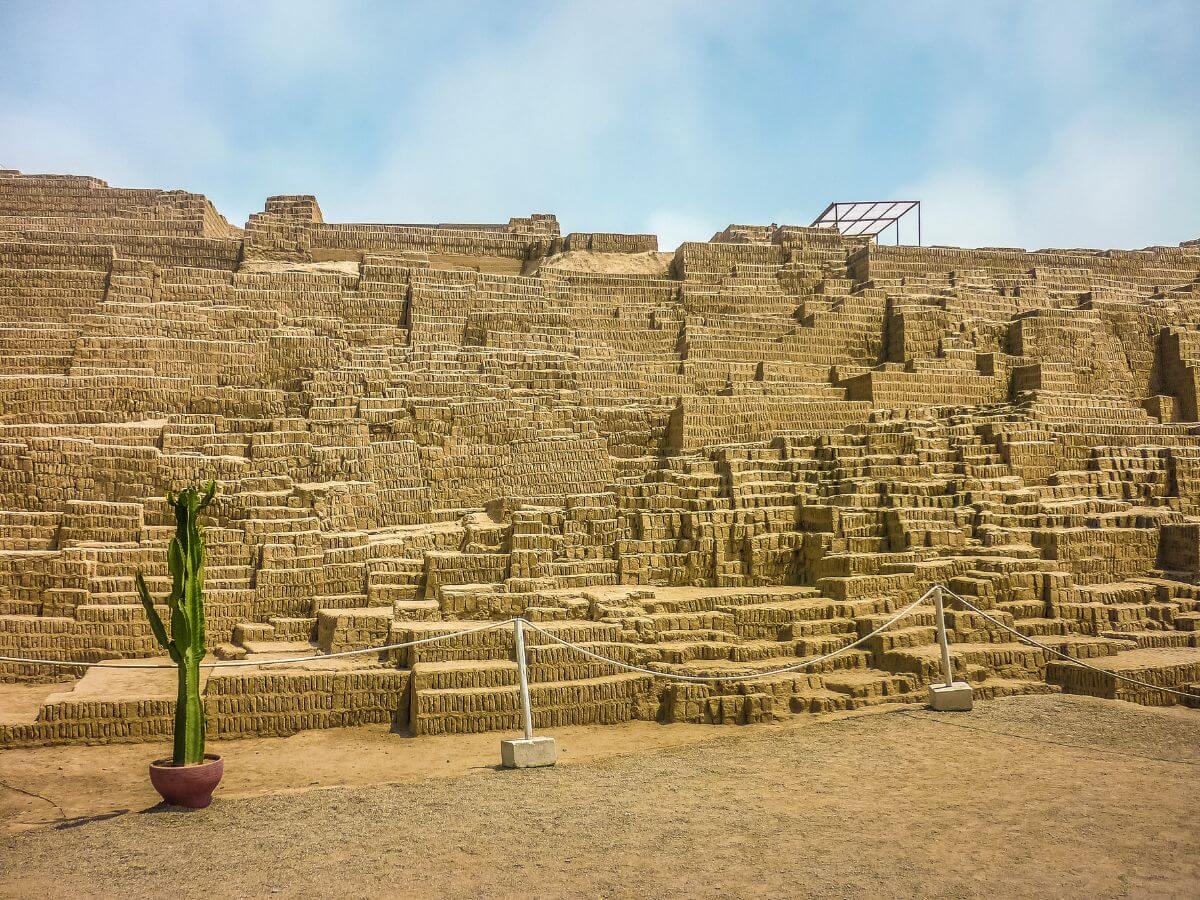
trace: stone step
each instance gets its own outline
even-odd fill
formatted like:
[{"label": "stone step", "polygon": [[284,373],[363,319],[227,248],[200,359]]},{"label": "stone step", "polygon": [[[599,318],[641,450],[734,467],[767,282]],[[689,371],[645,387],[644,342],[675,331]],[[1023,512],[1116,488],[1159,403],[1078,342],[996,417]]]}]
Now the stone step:
[{"label": "stone step", "polygon": [[373,607],[318,610],[316,618],[317,643],[326,653],[332,653],[381,646],[391,643],[389,637],[395,613],[391,606],[381,607]]},{"label": "stone step", "polygon": [[908,702],[924,699],[925,693],[919,679],[909,674],[897,674],[870,668],[862,668],[822,675],[822,680],[826,689],[849,695],[858,706],[889,702]]},{"label": "stone step", "polygon": [[735,627],[734,615],[730,613],[714,612],[700,612],[672,613],[652,613],[645,616],[644,620],[665,640],[670,640],[669,634],[677,632],[718,631],[732,634]]},{"label": "stone step", "polygon": [[[1168,688],[1183,690],[1200,681],[1200,647],[1141,648],[1098,659],[1088,659],[1089,664],[1103,670],[1099,672],[1065,660],[1052,661],[1048,666],[1047,680],[1068,692],[1106,698],[1127,700],[1145,705],[1166,706],[1184,702],[1179,696],[1155,688]],[[1132,684],[1117,678],[1116,674],[1146,682],[1153,687]]]},{"label": "stone step", "polygon": [[312,598],[312,612],[315,616],[322,610],[361,608],[370,606],[368,594],[353,594],[323,595]]},{"label": "stone step", "polygon": [[706,639],[703,633],[685,637],[680,632],[673,639],[669,638],[653,645],[659,662],[677,665],[703,661],[730,660],[734,658],[737,648],[736,639]]},{"label": "stone step", "polygon": [[317,617],[289,617],[275,616],[268,620],[274,631],[276,639],[310,641],[315,637],[317,625]]},{"label": "stone step", "polygon": [[400,599],[395,601],[392,606],[394,619],[402,621],[431,621],[440,617],[441,607],[437,600]]},{"label": "stone step", "polygon": [[[419,663],[412,668],[412,683],[416,689],[449,690],[518,685],[518,665],[512,660],[459,660],[455,661]],[[527,676],[530,683],[571,682],[618,675],[630,671],[618,665],[597,660],[561,646],[535,646],[527,648]],[[607,642],[592,642],[582,646],[593,653],[633,665],[645,664],[645,653],[629,645]]]},{"label": "stone step", "polygon": [[1192,647],[1200,646],[1200,635],[1193,632],[1161,630],[1132,630],[1128,631],[1103,631],[1099,633],[1101,637],[1134,641],[1138,648],[1169,648]]},{"label": "stone step", "polygon": [[827,622],[841,617],[841,606],[833,601],[822,597],[807,597],[791,600],[776,600],[730,609],[733,627],[742,638],[777,640],[796,634],[798,624],[802,633],[804,623]]},{"label": "stone step", "polygon": [[269,640],[244,640],[241,644],[248,654],[247,659],[253,659],[259,656],[264,656],[269,658],[273,656],[304,656],[319,655],[323,650],[315,643],[307,641]]},{"label": "stone step", "polygon": [[[719,658],[714,660],[695,660],[682,664],[663,663],[657,667],[668,673],[718,678],[725,677],[743,677],[809,662],[814,654],[802,655],[774,655],[744,659]],[[865,668],[870,662],[871,655],[864,651],[854,649],[826,661],[795,670],[799,674],[812,674],[849,669]],[[756,680],[747,683],[754,684]]]},{"label": "stone step", "polygon": [[1011,696],[1052,693],[1058,691],[1056,687],[1039,680],[1030,680],[1011,678],[988,677],[981,681],[976,681],[971,683],[975,700],[988,700]]},{"label": "stone step", "polygon": [[[651,677],[631,673],[569,682],[548,682],[529,685],[534,728],[547,728],[585,724],[614,724],[637,718],[656,719],[658,710]],[[409,722],[413,734],[472,733],[501,730],[517,732],[521,728],[519,689],[512,685],[490,687],[413,690]]]},{"label": "stone step", "polygon": [[[976,665],[989,677],[1002,677],[1029,680],[1044,677],[1048,664],[1057,657],[1047,650],[1021,643],[1000,640],[994,643],[952,643],[949,650],[955,671]],[[928,683],[940,678],[941,668],[940,649],[936,643],[926,645],[893,649],[879,655],[877,664],[888,671],[913,673]],[[1082,635],[1050,636],[1037,637],[1037,640],[1058,651],[1088,661],[1117,654],[1133,646],[1132,642]]]},{"label": "stone step", "polygon": [[[502,625],[444,640],[435,641],[391,652],[391,658],[402,666],[412,666],[419,662],[436,662],[473,659],[491,660],[512,658],[515,639],[513,625]],[[399,643],[476,629],[488,623],[475,620],[453,621],[393,621],[386,643]],[[612,623],[600,623],[576,620],[538,623],[560,639],[576,644],[598,641],[613,641],[620,636],[620,627]],[[555,644],[552,640],[531,628],[525,628],[525,640],[528,647]]]},{"label": "stone step", "polygon": [[925,646],[933,644],[937,641],[937,628],[931,624],[926,626],[904,627],[889,629],[867,640],[860,646],[875,653],[882,653],[900,648]]}]

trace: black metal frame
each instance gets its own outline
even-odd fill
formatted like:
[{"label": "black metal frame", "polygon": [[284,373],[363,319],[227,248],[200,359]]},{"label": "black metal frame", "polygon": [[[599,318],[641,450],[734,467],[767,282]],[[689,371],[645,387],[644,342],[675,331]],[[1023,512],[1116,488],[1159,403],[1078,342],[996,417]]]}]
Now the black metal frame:
[{"label": "black metal frame", "polygon": [[914,200],[884,200],[880,201],[842,201],[830,203],[820,215],[812,222],[812,226],[823,227],[834,226],[842,235],[865,235],[878,237],[889,228],[894,228],[896,244],[900,243],[900,219],[916,209],[917,245],[921,246],[921,202]]}]

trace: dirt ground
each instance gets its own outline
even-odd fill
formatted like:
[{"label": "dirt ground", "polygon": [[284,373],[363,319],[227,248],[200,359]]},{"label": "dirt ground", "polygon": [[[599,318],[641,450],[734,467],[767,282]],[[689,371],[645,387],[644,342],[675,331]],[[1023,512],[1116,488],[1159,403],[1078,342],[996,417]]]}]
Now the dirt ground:
[{"label": "dirt ground", "polygon": [[338,897],[391,895],[472,897],[991,896],[1200,897],[1200,713],[1044,694],[980,703],[971,714],[936,714],[915,708],[739,729],[650,725],[557,730],[564,761],[552,770],[496,771],[498,735],[403,739],[379,729],[314,732],[287,739],[232,742],[219,747],[228,760],[226,781],[210,809],[189,813],[156,807],[142,767],[154,748],[135,746],[7,751],[0,765],[0,896]]}]

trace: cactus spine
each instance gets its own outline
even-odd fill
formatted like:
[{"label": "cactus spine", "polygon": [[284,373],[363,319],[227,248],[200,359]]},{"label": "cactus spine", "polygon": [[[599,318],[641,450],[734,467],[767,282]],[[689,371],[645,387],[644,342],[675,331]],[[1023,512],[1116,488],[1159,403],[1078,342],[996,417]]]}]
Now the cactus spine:
[{"label": "cactus spine", "polygon": [[189,486],[177,495],[168,492],[166,500],[174,509],[177,527],[168,550],[169,571],[172,577],[172,589],[164,601],[170,612],[170,636],[156,609],[140,569],[136,575],[136,586],[154,635],[178,668],[178,691],[174,725],[173,764],[178,766],[204,763],[205,748],[205,718],[200,689],[200,663],[206,654],[203,589],[205,547],[202,528],[198,523],[198,516],[211,502],[216,492],[216,481],[211,481],[201,490]]}]

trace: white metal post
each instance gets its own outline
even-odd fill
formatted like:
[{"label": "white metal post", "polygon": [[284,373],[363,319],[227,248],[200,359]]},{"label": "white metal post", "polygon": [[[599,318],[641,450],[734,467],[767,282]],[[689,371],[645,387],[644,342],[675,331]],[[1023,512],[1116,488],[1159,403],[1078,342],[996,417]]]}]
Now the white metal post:
[{"label": "white metal post", "polygon": [[533,727],[524,640],[523,627],[523,619],[519,617],[514,620],[515,650],[518,665],[519,675],[521,713],[525,740],[530,741],[533,737]]},{"label": "white metal post", "polygon": [[555,738],[548,736],[533,738],[533,722],[530,698],[524,636],[524,620],[518,617],[513,620],[515,651],[518,667],[521,715],[524,739],[501,739],[501,763],[504,768],[532,768],[556,765],[557,753]]},{"label": "white metal post", "polygon": [[933,588],[936,611],[936,621],[941,652],[942,671],[945,685],[950,686],[953,682],[953,675],[944,615],[943,588],[936,584]]}]

